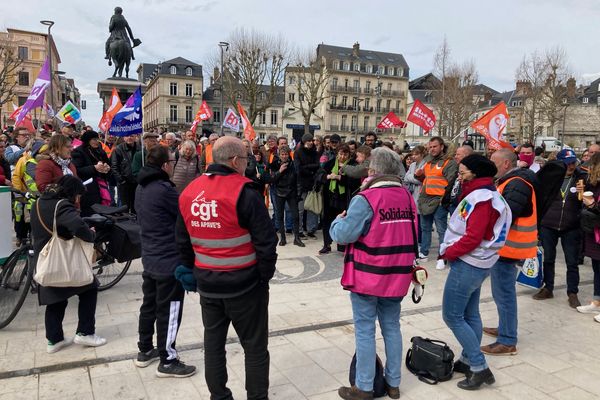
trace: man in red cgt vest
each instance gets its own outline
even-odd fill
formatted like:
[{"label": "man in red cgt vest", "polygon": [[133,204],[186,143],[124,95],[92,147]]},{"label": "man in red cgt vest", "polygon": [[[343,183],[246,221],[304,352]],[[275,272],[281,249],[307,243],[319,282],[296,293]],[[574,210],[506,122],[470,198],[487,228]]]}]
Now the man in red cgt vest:
[{"label": "man in red cgt vest", "polygon": [[230,321],[236,330],[245,354],[247,398],[252,399],[267,399],[269,382],[268,321],[269,281],[275,272],[277,237],[261,195],[244,175],[248,160],[248,154],[241,140],[228,136],[217,139],[212,149],[213,164],[209,165],[205,173],[191,182],[181,194],[179,200],[180,215],[177,222],[177,240],[184,266],[193,267],[201,303],[204,328],[205,368],[205,378],[212,398],[233,398],[227,384],[226,356],[225,345]]}]

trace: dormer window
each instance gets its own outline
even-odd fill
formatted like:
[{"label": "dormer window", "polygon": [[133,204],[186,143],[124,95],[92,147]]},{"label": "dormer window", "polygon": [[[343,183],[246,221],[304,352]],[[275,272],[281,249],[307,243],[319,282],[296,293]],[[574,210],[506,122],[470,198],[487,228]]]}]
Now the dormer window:
[{"label": "dormer window", "polygon": [[171,75],[176,75],[177,71],[177,70],[176,66],[172,65],[169,70]]},{"label": "dormer window", "polygon": [[373,68],[372,65],[368,64],[366,67],[366,72],[368,73],[372,73]]},{"label": "dormer window", "polygon": [[193,72],[192,68],[191,67],[187,67],[186,70],[186,76],[192,76]]}]

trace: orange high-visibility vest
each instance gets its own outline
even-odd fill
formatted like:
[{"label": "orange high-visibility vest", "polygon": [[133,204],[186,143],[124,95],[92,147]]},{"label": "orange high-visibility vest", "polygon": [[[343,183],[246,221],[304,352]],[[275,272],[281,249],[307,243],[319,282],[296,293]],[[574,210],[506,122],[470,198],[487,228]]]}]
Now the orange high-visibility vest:
[{"label": "orange high-visibility vest", "polygon": [[515,220],[509,231],[504,247],[498,253],[502,257],[519,260],[536,257],[537,253],[538,236],[537,221],[537,215],[536,196],[533,186],[523,178],[515,176],[507,180],[497,187],[498,191],[502,193],[507,184],[514,179],[519,179],[526,183],[531,188],[532,194],[532,199],[533,211],[530,217],[520,217]]},{"label": "orange high-visibility vest", "polygon": [[425,178],[423,182],[422,188],[422,192],[428,195],[433,196],[443,196],[448,185],[448,182],[444,176],[443,171],[449,162],[448,158],[444,162],[441,167],[437,165],[437,162],[432,161],[425,164],[424,169]]},{"label": "orange high-visibility vest", "polygon": [[205,150],[205,158],[206,166],[213,163],[212,146],[212,144],[207,144]]},{"label": "orange high-visibility vest", "polygon": [[110,147],[103,142],[100,142],[102,148],[105,152],[109,159],[111,156],[114,145],[113,147]]}]

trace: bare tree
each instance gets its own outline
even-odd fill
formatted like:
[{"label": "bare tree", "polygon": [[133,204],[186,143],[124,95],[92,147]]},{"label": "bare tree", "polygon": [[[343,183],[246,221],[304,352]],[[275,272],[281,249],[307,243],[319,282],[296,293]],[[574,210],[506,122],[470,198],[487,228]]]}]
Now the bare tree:
[{"label": "bare tree", "polygon": [[434,57],[434,72],[440,79],[440,83],[433,93],[433,103],[438,116],[438,130],[441,136],[455,136],[468,127],[472,115],[476,108],[476,104],[474,100],[474,90],[478,80],[478,76],[474,62],[470,61],[459,64],[452,61],[450,47],[445,37]]},{"label": "bare tree", "polygon": [[314,51],[306,51],[297,55],[292,66],[286,67],[286,74],[288,81],[294,90],[295,95],[292,100],[288,100],[291,105],[300,111],[304,124],[305,133],[310,133],[310,124],[311,116],[315,116],[322,119],[323,117],[316,114],[317,107],[327,98],[326,87],[329,77],[329,73],[326,67],[325,60],[319,59]]},{"label": "bare tree", "polygon": [[288,44],[282,36],[272,36],[254,30],[250,31],[241,28],[232,32],[228,39],[230,46],[229,51],[225,54],[224,65],[223,87],[225,97],[230,104],[235,105],[240,99],[249,104],[248,117],[251,123],[255,121],[258,115],[265,112],[272,105],[278,91],[283,84],[284,74],[288,56]]},{"label": "bare tree", "polygon": [[523,119],[524,125],[519,139],[522,140],[526,137],[528,140],[533,142],[536,134],[540,132],[541,128],[541,105],[546,77],[546,63],[543,57],[536,50],[528,56],[525,55],[521,63],[517,69],[516,75],[518,91],[516,95],[523,98]]},{"label": "bare tree", "polygon": [[567,65],[567,56],[565,50],[559,47],[547,49],[545,53],[546,76],[543,94],[541,98],[541,110],[549,125],[549,132],[554,132],[556,125],[563,120],[564,114],[564,110],[567,105],[567,81],[571,75]]},{"label": "bare tree", "polygon": [[0,108],[14,97],[15,93],[15,88],[18,83],[18,73],[21,69],[22,61],[15,52],[14,46],[13,46],[6,40],[0,38]]}]

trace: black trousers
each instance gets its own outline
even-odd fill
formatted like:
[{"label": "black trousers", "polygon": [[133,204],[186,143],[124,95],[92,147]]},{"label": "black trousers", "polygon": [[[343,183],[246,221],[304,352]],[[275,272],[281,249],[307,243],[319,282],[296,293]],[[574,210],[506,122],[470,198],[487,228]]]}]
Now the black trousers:
[{"label": "black trousers", "polygon": [[129,212],[135,213],[135,205],[134,207],[135,199],[135,193],[137,185],[136,183],[126,183],[124,184],[118,184],[118,190],[119,200],[122,205],[127,205],[129,208]]},{"label": "black trousers", "polygon": [[331,205],[325,205],[324,209],[322,221],[323,237],[324,246],[331,246],[333,241],[329,233],[332,222],[336,219],[337,215],[341,214],[346,208],[338,208]]},{"label": "black trousers", "polygon": [[[95,332],[95,315],[97,300],[97,288],[93,288],[82,293],[78,294],[79,299],[78,312],[78,326],[76,332],[85,335],[93,335]],[[51,304],[46,306],[45,315],[45,321],[46,339],[54,344],[64,340],[64,334],[62,326],[66,309],[68,304],[68,299],[60,302]]]},{"label": "black trousers", "polygon": [[204,327],[205,363],[205,378],[211,394],[211,400],[228,400],[233,399],[230,389],[226,387],[228,378],[226,363],[226,354],[225,347],[227,334],[230,323],[232,323],[245,353],[245,367],[247,399],[251,400],[268,399],[270,357],[268,350],[268,313],[269,291],[268,284],[260,283],[250,291],[234,298],[217,299],[201,296],[200,300]]},{"label": "black trousers", "polygon": [[156,324],[157,345],[162,363],[168,363],[177,358],[176,341],[178,330],[181,324],[184,296],[185,292],[180,282],[176,280],[174,276],[155,276],[144,271],[142,275],[143,281],[142,286],[143,300],[140,310],[139,324],[138,328],[139,334],[138,348],[142,353],[153,349],[153,337]]},{"label": "black trousers", "polygon": [[297,198],[295,195],[291,195],[286,197],[275,196],[276,205],[275,209],[276,213],[277,226],[279,226],[279,232],[285,235],[285,226],[283,222],[285,205],[287,202],[292,219],[293,231],[296,236],[299,234],[299,215]]},{"label": "black trousers", "polygon": [[554,289],[556,252],[559,238],[560,239],[565,259],[567,270],[566,274],[567,290],[567,294],[577,294],[580,280],[579,269],[578,265],[580,253],[580,244],[582,240],[581,232],[578,228],[567,231],[561,231],[541,226],[539,231],[544,252],[543,259],[544,286],[551,291]]}]

